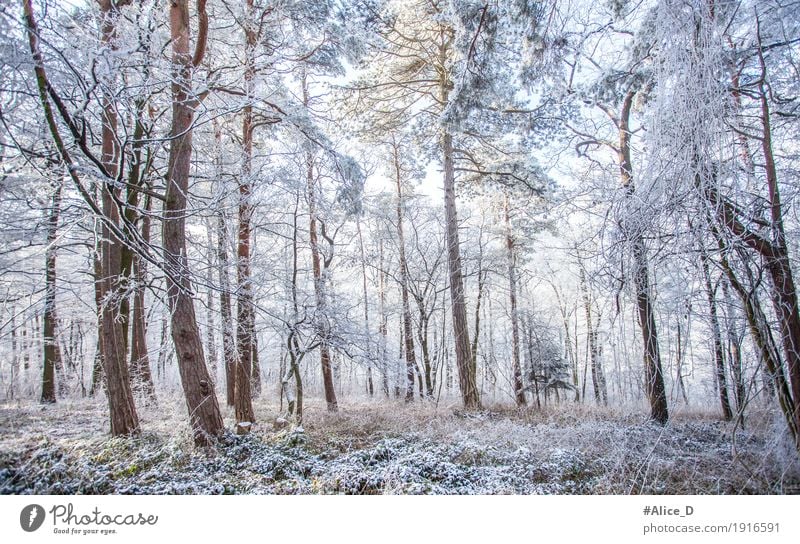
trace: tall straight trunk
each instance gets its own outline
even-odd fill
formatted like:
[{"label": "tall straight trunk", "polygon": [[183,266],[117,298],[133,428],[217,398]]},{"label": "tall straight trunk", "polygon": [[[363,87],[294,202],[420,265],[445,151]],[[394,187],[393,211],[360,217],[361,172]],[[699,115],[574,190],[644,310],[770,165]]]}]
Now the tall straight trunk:
[{"label": "tall straight trunk", "polygon": [[43,327],[43,340],[44,350],[41,402],[46,403],[56,403],[55,374],[56,367],[61,365],[61,353],[56,336],[57,323],[56,302],[56,261],[57,251],[56,246],[57,234],[61,205],[62,184],[59,180],[54,188],[48,217],[45,260],[45,297]]},{"label": "tall straight trunk", "polygon": [[14,400],[17,396],[19,384],[20,360],[19,356],[16,325],[15,318],[15,310],[12,306],[11,311],[10,327],[11,329],[11,376],[9,392],[9,399]]},{"label": "tall straight trunk", "polygon": [[[362,280],[362,290],[364,301],[364,340],[367,344],[368,348],[371,343],[370,333],[369,304],[367,285],[366,261],[364,247],[363,237],[359,217],[356,220],[356,226],[359,244],[359,248],[361,264]],[[367,392],[371,398],[374,394],[374,389],[371,358],[372,353],[370,349],[367,349],[368,353],[366,375],[367,373]]]},{"label": "tall straight trunk", "polygon": [[[217,238],[216,243],[218,272],[220,289],[219,296],[222,337],[223,362],[226,387],[226,405],[233,407],[235,403],[235,378],[237,355],[235,328],[232,315],[231,292],[231,282],[229,272],[230,263],[228,253],[229,236],[228,231],[228,224],[224,204],[220,203],[217,213]],[[217,152],[214,159],[216,173],[219,180],[222,174],[222,137],[221,128],[217,122],[213,124],[215,143]]]},{"label": "tall straight trunk", "polygon": [[597,404],[601,403],[606,407],[608,403],[607,392],[607,387],[604,372],[600,358],[597,327],[594,325],[592,315],[592,302],[589,295],[585,272],[582,264],[579,269],[579,278],[583,301],[584,313],[586,321],[589,356],[594,396]]},{"label": "tall straight trunk", "polygon": [[93,396],[102,388],[103,372],[102,343],[102,295],[101,282],[102,278],[101,261],[99,253],[100,243],[99,233],[95,230],[95,246],[92,253],[93,274],[94,286],[94,298],[96,313],[96,320],[97,340],[92,369],[89,396]]},{"label": "tall straight trunk", "polygon": [[[151,404],[155,401],[155,389],[152,376],[146,338],[147,330],[145,299],[145,285],[147,270],[147,262],[138,255],[133,254],[133,293],[132,332],[130,356],[131,378]],[[149,245],[150,239],[151,221],[150,217],[151,199],[149,195],[145,198],[144,213],[141,218],[141,236],[144,243]]]},{"label": "tall straight trunk", "polygon": [[205,280],[208,287],[206,291],[206,336],[205,340],[207,357],[209,362],[209,371],[216,385],[217,382],[218,370],[218,358],[216,338],[216,324],[215,291],[213,287],[215,266],[215,256],[216,250],[214,246],[214,233],[213,220],[209,219],[206,223],[207,263]]},{"label": "tall straight trunk", "polygon": [[[326,279],[322,270],[320,250],[318,241],[315,181],[314,172],[314,159],[311,153],[306,153],[306,170],[307,192],[309,211],[309,230],[315,293],[318,315],[318,333],[320,337],[320,359],[325,397],[328,411],[333,412],[338,411],[338,406],[333,378],[329,341],[329,331],[324,317],[327,310],[326,291]],[[304,71],[302,78],[303,102],[306,107],[310,104],[306,76]]]},{"label": "tall straight trunk", "polygon": [[522,377],[520,353],[519,320],[517,306],[517,291],[515,247],[510,218],[510,198],[507,190],[504,196],[504,212],[506,235],[506,242],[508,269],[511,327],[512,331],[512,373],[515,403],[521,407],[527,405]]},{"label": "tall straight trunk", "polygon": [[236,333],[238,357],[236,362],[235,383],[235,410],[238,433],[248,432],[254,419],[254,413],[252,403],[251,382],[253,358],[254,317],[251,271],[251,249],[252,189],[253,113],[251,101],[253,97],[254,58],[257,36],[252,26],[256,22],[252,20],[253,0],[246,0],[244,24],[245,42],[244,50],[245,64],[244,80],[246,103],[243,109],[242,128],[242,170],[238,186],[239,203],[238,207],[237,256],[237,324]]},{"label": "tall straight trunk", "polygon": [[379,305],[380,321],[379,325],[380,345],[380,356],[382,379],[382,387],[386,398],[390,398],[390,393],[388,375],[387,341],[388,331],[388,319],[386,309],[386,273],[384,269],[384,255],[383,238],[379,239]]},{"label": "tall straight trunk", "polygon": [[435,370],[431,363],[430,347],[428,337],[429,332],[430,316],[422,307],[419,313],[419,322],[417,331],[417,335],[420,345],[423,361],[424,395],[429,398],[433,398],[434,382],[434,374]]},{"label": "tall straight trunk", "polygon": [[684,404],[688,405],[688,399],[682,371],[683,365],[683,353],[682,330],[681,318],[679,316],[676,328],[676,381],[678,389]]},{"label": "tall straight trunk", "polygon": [[402,175],[399,155],[400,151],[398,142],[393,139],[391,146],[397,196],[396,207],[397,230],[399,253],[400,282],[403,318],[403,333],[405,345],[406,375],[406,387],[405,402],[413,402],[414,394],[414,381],[416,361],[412,329],[412,323],[409,300],[408,277],[408,267],[406,258],[404,228],[403,223],[403,208]]},{"label": "tall straight trunk", "polygon": [[701,262],[707,299],[709,306],[714,352],[716,379],[723,417],[727,421],[731,420],[733,415],[730,404],[725,369],[725,363],[723,346],[719,321],[718,317],[715,290],[712,284],[706,255],[702,253]]},{"label": "tall straight trunk", "polygon": [[200,26],[194,56],[190,50],[190,21],[188,0],[173,0],[170,4],[170,23],[173,67],[172,100],[172,123],[162,236],[166,268],[170,273],[167,277],[167,298],[171,316],[171,330],[179,370],[196,445],[207,445],[223,433],[224,427],[213,384],[205,363],[202,341],[196,319],[186,245],[186,212],[192,149],[192,129],[196,100],[192,88],[192,72],[203,58],[208,22],[204,0],[197,1]]},{"label": "tall straight trunk", "polygon": [[[651,418],[660,424],[665,424],[669,416],[654,310],[651,297],[651,291],[647,252],[641,227],[635,226],[631,229],[629,225],[636,218],[628,217],[624,224],[627,238],[632,251],[634,285],[636,294],[638,318],[642,334],[645,376],[645,386],[651,409]],[[619,133],[619,141],[618,154],[621,182],[626,191],[626,198],[631,201],[635,193],[631,155],[629,122],[630,112],[635,94],[632,90],[625,95],[618,125]]]},{"label": "tall straight trunk", "polygon": [[723,294],[726,305],[729,309],[726,315],[726,334],[728,350],[728,355],[729,367],[733,381],[734,397],[736,404],[737,417],[740,424],[744,424],[744,414],[746,402],[746,391],[744,379],[744,373],[741,344],[743,333],[736,324],[739,318],[737,309],[733,306],[729,290],[729,282],[723,280],[722,284]]},{"label": "tall straight trunk", "polygon": [[[478,255],[477,293],[474,317],[474,329],[470,351],[472,358],[471,366],[476,370],[477,377],[477,361],[479,348],[480,330],[481,323],[480,316],[481,307],[488,270],[483,269],[482,247]],[[479,392],[482,393],[482,388]]]},{"label": "tall straight trunk", "polygon": [[481,407],[479,392],[477,388],[476,371],[471,351],[462,272],[456,203],[452,135],[446,131],[442,135],[442,144],[444,175],[444,190],[445,224],[452,312],[452,322],[455,345],[455,352],[459,383],[464,408],[476,409]]}]

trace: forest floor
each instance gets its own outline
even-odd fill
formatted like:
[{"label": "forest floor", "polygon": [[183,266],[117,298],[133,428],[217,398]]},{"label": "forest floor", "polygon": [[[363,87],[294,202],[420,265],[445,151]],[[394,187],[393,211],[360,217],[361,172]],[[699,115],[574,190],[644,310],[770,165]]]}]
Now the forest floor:
[{"label": "forest floor", "polygon": [[[49,407],[30,402],[0,404],[0,494],[263,494],[318,494],[341,493],[386,494],[748,494],[797,493],[800,488],[800,465],[782,435],[780,419],[771,413],[753,413],[744,428],[719,421],[715,415],[686,411],[675,414],[666,428],[648,422],[644,414],[566,404],[545,410],[488,409],[477,413],[461,413],[455,405],[447,407],[383,402],[344,403],[337,414],[328,414],[320,402],[307,403],[304,429],[272,430],[278,407],[257,400],[256,413],[261,423],[248,436],[228,436],[213,448],[200,449],[193,447],[182,399],[161,399],[158,407],[141,408],[142,434],[134,439],[110,439],[105,404],[97,400],[65,401]],[[229,409],[224,407],[227,423],[233,419]]]}]

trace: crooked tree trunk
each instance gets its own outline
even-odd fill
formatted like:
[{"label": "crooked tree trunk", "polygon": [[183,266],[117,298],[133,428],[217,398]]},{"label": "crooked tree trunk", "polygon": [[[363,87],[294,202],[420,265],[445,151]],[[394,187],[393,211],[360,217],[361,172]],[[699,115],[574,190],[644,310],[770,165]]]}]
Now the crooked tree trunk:
[{"label": "crooked tree trunk", "polygon": [[[794,441],[796,447],[800,452],[800,433],[795,421],[795,407],[789,383],[786,378],[777,350],[772,341],[768,322],[755,292],[748,290],[738,278],[727,258],[724,255],[720,261],[730,283],[742,302],[745,314],[753,341],[758,349],[762,364],[765,366],[777,393],[778,402],[787,424],[788,429]],[[719,239],[720,247],[724,247],[721,239]]]},{"label": "crooked tree trunk", "polygon": [[[637,304],[638,319],[642,334],[645,376],[645,385],[651,408],[651,418],[660,424],[665,424],[669,417],[654,310],[652,302],[647,252],[641,226],[630,227],[634,217],[627,217],[623,224],[626,236],[630,244],[634,269],[633,273]],[[629,124],[630,112],[635,93],[629,90],[624,100],[619,121],[619,140],[618,155],[621,181],[629,201],[634,197],[635,189],[631,157]]]},{"label": "crooked tree trunk", "polygon": [[326,307],[325,279],[322,272],[320,252],[318,243],[316,209],[313,173],[313,158],[307,157],[308,193],[310,213],[309,228],[315,292],[318,316],[318,333],[320,337],[320,360],[323,379],[324,392],[328,411],[337,412],[338,406],[333,379],[329,341],[329,332],[325,317]]},{"label": "crooked tree trunk", "polygon": [[[321,251],[318,243],[316,200],[314,169],[314,159],[311,153],[306,153],[306,170],[307,192],[309,211],[309,230],[315,293],[317,305],[317,311],[318,333],[320,337],[320,359],[325,397],[328,411],[333,412],[338,411],[338,406],[333,378],[329,341],[330,333],[326,313],[327,309],[326,284],[326,279],[323,273],[321,263]],[[303,102],[305,106],[309,107],[309,98],[307,82],[305,72],[302,77]]]},{"label": "crooked tree trunk", "polygon": [[54,188],[48,217],[45,260],[45,298],[43,324],[43,339],[44,351],[41,403],[56,403],[55,373],[56,367],[61,366],[61,353],[56,336],[57,323],[56,302],[56,259],[57,253],[56,246],[57,234],[61,205],[62,184],[59,180]]},{"label": "crooked tree trunk", "polygon": [[194,55],[190,52],[190,18],[187,0],[172,0],[170,7],[170,24],[172,44],[173,79],[172,88],[172,126],[162,234],[166,268],[171,272],[167,277],[167,298],[171,316],[171,331],[182,384],[196,444],[206,445],[214,441],[223,432],[224,427],[213,384],[206,366],[201,338],[195,313],[186,244],[186,211],[192,151],[192,129],[196,99],[192,90],[192,71],[202,60],[208,23],[204,0],[198,1],[200,29]]}]

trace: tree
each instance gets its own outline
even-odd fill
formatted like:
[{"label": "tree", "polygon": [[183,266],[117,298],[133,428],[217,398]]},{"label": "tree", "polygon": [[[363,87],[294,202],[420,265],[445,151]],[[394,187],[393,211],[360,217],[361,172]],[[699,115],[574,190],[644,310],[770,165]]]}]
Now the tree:
[{"label": "tree", "polygon": [[48,216],[47,241],[45,271],[45,304],[43,320],[43,334],[44,354],[41,401],[45,403],[56,403],[55,368],[61,365],[61,355],[56,334],[57,330],[56,293],[56,276],[57,236],[61,202],[62,184],[57,182],[53,190],[51,204]]},{"label": "tree", "polygon": [[187,0],[174,0],[169,8],[174,72],[172,86],[172,123],[162,237],[166,268],[171,272],[167,280],[167,299],[171,316],[171,332],[195,441],[199,445],[209,444],[221,434],[224,427],[214,388],[205,363],[201,336],[197,324],[191,291],[191,279],[187,255],[185,215],[191,163],[193,122],[196,99],[192,85],[192,73],[202,60],[205,53],[208,28],[208,16],[205,10],[206,0],[198,0],[199,29],[193,53],[190,49],[190,15]]}]

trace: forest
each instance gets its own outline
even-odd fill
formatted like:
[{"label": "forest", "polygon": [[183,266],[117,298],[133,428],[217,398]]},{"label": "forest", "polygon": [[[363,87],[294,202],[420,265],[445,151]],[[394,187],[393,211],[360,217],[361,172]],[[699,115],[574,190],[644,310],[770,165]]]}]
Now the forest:
[{"label": "forest", "polygon": [[800,268],[800,1],[779,0],[0,0],[0,494],[790,494],[800,492],[800,306],[794,276]]}]

